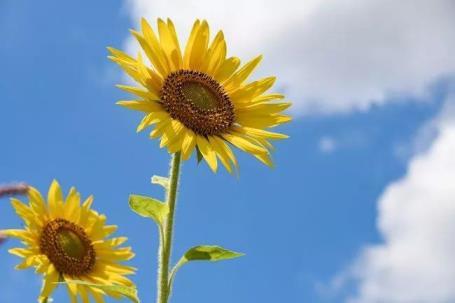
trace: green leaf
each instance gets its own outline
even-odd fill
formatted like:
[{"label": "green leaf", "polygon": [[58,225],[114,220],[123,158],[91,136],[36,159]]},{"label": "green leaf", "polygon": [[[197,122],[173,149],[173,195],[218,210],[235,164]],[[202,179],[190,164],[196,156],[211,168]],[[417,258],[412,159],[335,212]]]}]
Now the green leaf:
[{"label": "green leaf", "polygon": [[154,175],[151,179],[151,183],[156,184],[161,186],[167,190],[169,189],[170,183],[169,179],[166,177],[165,177]]},{"label": "green leaf", "polygon": [[183,257],[186,261],[185,263],[189,261],[199,261],[204,260],[213,262],[218,261],[236,258],[243,256],[244,254],[229,250],[219,246],[201,245],[203,246],[196,246],[190,249],[185,253]]},{"label": "green leaf", "polygon": [[65,282],[62,283],[72,283],[82,285],[84,285],[96,288],[106,291],[110,291],[116,293],[125,297],[129,299],[133,302],[136,303],[140,303],[137,290],[135,287],[130,287],[122,285],[110,285],[96,284],[78,280],[69,280]]},{"label": "green leaf", "polygon": [[222,247],[218,246],[205,245],[201,245],[190,248],[181,258],[171,271],[170,276],[170,283],[169,287],[171,289],[177,272],[181,267],[190,261],[209,261],[214,262],[224,260],[232,259],[244,256],[244,254],[226,249]]},{"label": "green leaf", "polygon": [[167,215],[169,211],[167,204],[164,203],[156,199],[150,197],[138,195],[130,195],[129,200],[129,204],[131,209],[135,212],[141,216],[151,218],[157,223],[161,226],[162,222]]}]

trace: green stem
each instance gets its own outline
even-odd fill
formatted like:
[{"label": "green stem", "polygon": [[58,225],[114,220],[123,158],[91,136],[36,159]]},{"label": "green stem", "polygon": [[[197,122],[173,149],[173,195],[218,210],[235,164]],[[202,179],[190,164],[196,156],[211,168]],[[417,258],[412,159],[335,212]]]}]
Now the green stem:
[{"label": "green stem", "polygon": [[158,283],[158,290],[157,303],[167,303],[170,296],[171,289],[169,287],[169,282],[170,262],[172,246],[174,219],[179,178],[181,162],[181,155],[179,151],[173,155],[171,162],[169,181],[170,183],[167,193],[167,203],[170,210],[163,228],[164,230],[162,239],[160,242],[159,262]]}]

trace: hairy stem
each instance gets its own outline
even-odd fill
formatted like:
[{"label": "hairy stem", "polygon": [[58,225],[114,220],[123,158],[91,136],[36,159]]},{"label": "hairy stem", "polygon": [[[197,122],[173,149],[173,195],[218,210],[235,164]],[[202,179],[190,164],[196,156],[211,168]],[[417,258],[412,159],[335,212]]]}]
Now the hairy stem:
[{"label": "hairy stem", "polygon": [[169,188],[167,192],[167,197],[166,202],[169,208],[169,213],[163,227],[163,236],[160,244],[159,261],[158,284],[158,290],[157,303],[167,303],[170,296],[169,280],[170,262],[172,246],[174,219],[176,204],[180,170],[181,162],[181,155],[179,151],[172,156],[171,163],[169,181]]}]

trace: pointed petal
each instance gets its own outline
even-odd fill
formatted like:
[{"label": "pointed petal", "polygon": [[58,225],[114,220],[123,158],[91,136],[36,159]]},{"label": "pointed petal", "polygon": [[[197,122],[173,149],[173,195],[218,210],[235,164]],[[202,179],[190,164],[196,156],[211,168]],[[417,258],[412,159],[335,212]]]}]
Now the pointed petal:
[{"label": "pointed petal", "polygon": [[196,139],[197,141],[197,145],[204,158],[213,172],[217,172],[217,162],[216,155],[214,151],[207,140],[207,139],[201,136],[197,135]]},{"label": "pointed petal", "polygon": [[257,66],[258,66],[262,59],[262,55],[260,55],[247,63],[239,70],[230,77],[224,84],[225,90],[230,91],[240,86],[251,74]]},{"label": "pointed petal", "polygon": [[240,64],[240,59],[236,57],[230,57],[223,62],[216,73],[214,77],[218,82],[223,83],[226,79],[230,78],[235,71],[236,71]]}]

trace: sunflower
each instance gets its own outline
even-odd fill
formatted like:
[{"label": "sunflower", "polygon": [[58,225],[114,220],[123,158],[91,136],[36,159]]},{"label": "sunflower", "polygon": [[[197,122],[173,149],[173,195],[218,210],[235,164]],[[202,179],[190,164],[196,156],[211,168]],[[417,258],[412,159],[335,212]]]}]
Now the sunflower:
[{"label": "sunflower", "polygon": [[187,160],[195,149],[215,173],[218,158],[230,173],[233,167],[238,169],[238,164],[231,148],[232,145],[252,155],[267,165],[272,166],[270,152],[273,148],[270,140],[287,138],[287,136],[266,130],[292,120],[281,112],[290,106],[290,102],[277,102],[285,97],[280,94],[266,92],[274,85],[275,77],[269,77],[248,83],[248,79],[263,57],[259,56],[240,67],[240,60],[236,57],[227,57],[227,48],[223,33],[220,30],[209,44],[209,24],[205,21],[195,21],[184,52],[180,47],[175,28],[171,20],[164,21],[158,18],[158,36],[146,20],[142,19],[140,32],[131,30],[151,64],[144,62],[140,52],[136,59],[117,49],[108,48],[112,55],[109,58],[118,64],[139,86],[118,85],[118,87],[136,96],[135,100],[119,101],[118,104],[130,109],[144,112],[145,116],[137,127],[138,133],[150,126],[155,126],[150,133],[151,138],[161,137],[160,147],[166,147],[170,153],[181,152],[183,160]]},{"label": "sunflower", "polygon": [[[118,247],[128,239],[123,237],[106,239],[118,228],[114,225],[105,225],[106,217],[91,209],[93,199],[92,195],[81,204],[80,195],[75,188],[71,188],[65,200],[58,182],[53,181],[49,189],[47,203],[35,188],[29,186],[28,195],[29,201],[28,205],[14,198],[11,201],[16,212],[25,222],[25,229],[2,231],[6,236],[19,238],[26,247],[12,249],[8,252],[24,259],[16,268],[20,270],[35,266],[36,272],[43,275],[43,285],[39,299],[40,303],[49,297],[59,282],[66,282],[71,302],[76,303],[79,295],[83,303],[89,302],[89,294],[97,302],[104,302],[104,296],[107,295],[118,298],[119,294],[109,291],[104,291],[89,284],[133,286],[133,284],[126,276],[134,273],[135,269],[118,262],[130,260],[134,255],[130,247]],[[83,281],[87,284],[78,284],[69,282],[74,280]]]}]

